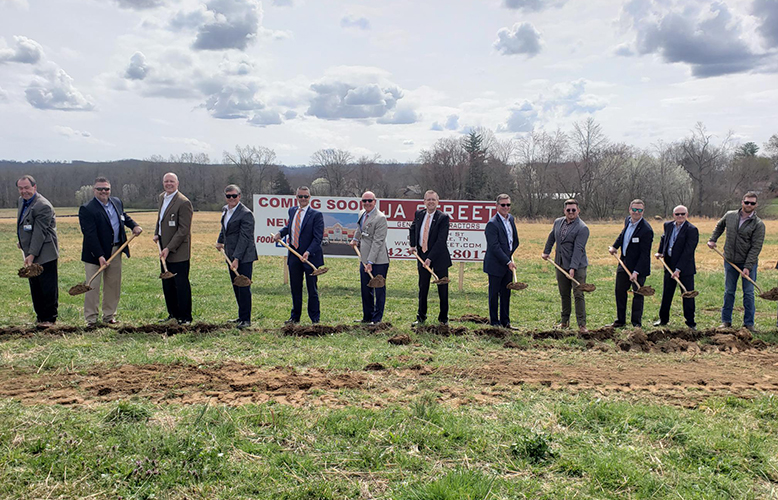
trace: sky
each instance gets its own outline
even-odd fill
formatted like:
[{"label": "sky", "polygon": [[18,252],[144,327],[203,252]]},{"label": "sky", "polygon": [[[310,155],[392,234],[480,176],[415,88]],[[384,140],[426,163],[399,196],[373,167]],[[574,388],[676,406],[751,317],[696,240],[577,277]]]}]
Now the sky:
[{"label": "sky", "polygon": [[464,134],[476,127],[492,129],[501,140],[539,131],[571,130],[573,124],[592,116],[610,140],[645,148],[687,137],[699,121],[720,141],[731,131],[736,141],[763,144],[778,131],[778,0],[415,0],[369,1],[299,0],[0,0],[0,160],[78,160],[101,161],[206,152],[214,162],[237,145],[273,148],[280,164],[308,164],[314,151],[325,148],[347,149],[354,157],[379,155],[382,161],[414,161],[439,139]]}]

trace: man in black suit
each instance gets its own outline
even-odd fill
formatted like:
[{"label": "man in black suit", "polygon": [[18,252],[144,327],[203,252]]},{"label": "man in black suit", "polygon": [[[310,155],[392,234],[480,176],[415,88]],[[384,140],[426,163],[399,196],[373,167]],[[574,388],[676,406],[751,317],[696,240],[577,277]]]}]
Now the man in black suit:
[{"label": "man in black suit", "polygon": [[488,296],[490,325],[510,328],[510,318],[509,320],[511,290],[506,287],[512,280],[512,274],[516,267],[511,258],[519,243],[514,217],[510,214],[511,200],[508,194],[499,194],[496,201],[497,214],[490,219],[486,226],[485,231],[487,247],[483,267],[483,271],[488,274]]},{"label": "man in black suit", "polygon": [[[216,245],[216,249],[224,249],[226,255],[230,259],[229,272],[231,283],[239,274],[251,279],[253,270],[253,263],[258,257],[254,240],[254,215],[241,201],[241,189],[236,185],[229,185],[224,189],[226,204],[223,208],[219,234]],[[239,312],[238,318],[231,321],[237,324],[237,329],[244,329],[251,326],[252,295],[250,286],[240,287],[233,285],[233,289],[238,306]]]},{"label": "man in black suit", "polygon": [[[124,211],[121,199],[111,196],[111,184],[106,177],[96,177],[93,188],[94,198],[79,208],[79,222],[83,237],[81,259],[84,263],[86,280],[90,279],[102,266],[106,268],[91,284],[92,289],[84,295],[84,317],[88,326],[94,326],[98,321],[101,281],[103,287],[102,310],[102,322],[109,324],[117,324],[115,317],[121,293],[122,260],[120,254],[108,265],[107,261],[127,239],[125,232],[125,226],[130,228],[135,235],[141,234],[142,228]],[[123,253],[130,257],[129,248],[125,247]]]},{"label": "man in black suit", "polygon": [[[642,200],[636,199],[631,202],[629,207],[630,215],[626,218],[624,228],[608,251],[614,256],[619,248],[621,252],[621,258],[626,267],[631,270],[631,274],[627,274],[621,266],[617,267],[615,291],[617,314],[617,319],[611,326],[617,328],[624,327],[626,323],[627,292],[631,285],[643,286],[651,271],[650,262],[650,255],[653,238],[653,230],[643,217],[645,204]],[[644,297],[638,294],[634,294],[632,305],[631,323],[633,327],[642,327],[642,318],[644,302]]]},{"label": "man in black suit", "polygon": [[[655,256],[658,260],[664,258],[667,265],[673,270],[672,274],[665,269],[663,283],[663,291],[661,304],[659,312],[659,320],[655,322],[653,326],[663,326],[668,324],[670,317],[670,309],[677,282],[673,278],[678,278],[687,290],[694,290],[694,277],[696,272],[695,257],[695,252],[699,239],[699,230],[687,220],[688,212],[686,206],[680,205],[673,209],[674,220],[664,223],[664,232],[660,239],[659,247]],[[692,329],[696,329],[695,316],[695,298],[683,298],[683,309],[686,325]]]},{"label": "man in black suit", "polygon": [[297,189],[296,195],[298,206],[290,208],[288,223],[274,238],[277,242],[284,236],[288,236],[288,244],[302,256],[302,260],[290,252],[287,261],[289,269],[290,285],[293,303],[290,318],[286,320],[284,324],[294,324],[299,323],[301,317],[303,296],[302,285],[304,276],[308,293],[308,304],[307,311],[313,325],[320,322],[320,305],[317,285],[318,277],[311,274],[314,269],[305,262],[311,263],[318,268],[324,265],[322,244],[324,225],[322,213],[309,206],[311,199],[310,189],[306,186],[302,186]]},{"label": "man in black suit", "polygon": [[[447,243],[450,221],[449,216],[438,209],[439,197],[435,191],[429,190],[425,193],[424,202],[426,209],[416,211],[414,220],[410,227],[410,247],[415,250],[426,266],[432,269],[439,278],[448,277],[448,269],[452,264]],[[412,324],[416,326],[425,323],[427,315],[427,303],[431,274],[417,261],[417,269],[419,277],[419,303],[416,321]],[[441,324],[448,324],[448,284],[441,284],[437,286],[440,302],[440,310],[438,319]]]}]

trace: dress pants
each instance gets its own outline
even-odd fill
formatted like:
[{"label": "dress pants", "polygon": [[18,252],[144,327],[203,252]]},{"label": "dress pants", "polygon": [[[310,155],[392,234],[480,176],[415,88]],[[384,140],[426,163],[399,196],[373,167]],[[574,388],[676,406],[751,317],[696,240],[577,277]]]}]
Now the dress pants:
[{"label": "dress pants", "polygon": [[[364,266],[360,261],[361,294],[363,313],[362,322],[369,322],[380,323],[383,318],[386,296],[386,287],[376,288],[367,287],[370,277],[364,270]],[[381,275],[386,279],[388,271],[389,263],[385,264],[372,264],[372,273],[374,277]]]},{"label": "dress pants", "polygon": [[42,264],[43,272],[37,277],[29,278],[29,283],[32,300],[38,323],[45,322],[55,322],[58,315],[58,259]]},{"label": "dress pants", "polygon": [[320,305],[317,285],[319,277],[310,275],[314,271],[309,265],[302,262],[298,257],[291,255],[288,259],[290,282],[290,286],[292,297],[292,308],[289,319],[299,323],[302,313],[303,291],[303,276],[305,279],[308,295],[307,313],[312,323],[318,323],[320,320]]},{"label": "dress pants", "polygon": [[[428,308],[427,306],[430,283],[432,276],[430,272],[419,263],[417,263],[417,268],[419,276],[418,285],[419,283],[419,303],[417,316],[417,320],[422,322],[426,321]],[[448,297],[448,284],[437,285],[440,304],[440,310],[438,318],[439,322],[444,323],[448,322],[448,312],[449,308]],[[441,267],[432,269],[439,278],[448,277],[448,267]]]},{"label": "dress pants", "polygon": [[[512,271],[506,267],[506,271],[502,276],[489,274],[488,277],[488,292],[489,320],[491,326],[510,326],[510,300],[512,291],[506,287],[512,280]],[[499,307],[499,317],[498,314],[498,305]]]},{"label": "dress pants", "polygon": [[167,309],[169,316],[180,321],[192,321],[192,308],[191,289],[189,278],[190,260],[178,262],[167,262],[168,271],[177,275],[172,278],[161,280]]},{"label": "dress pants", "polygon": [[[252,300],[251,286],[244,287],[240,287],[233,285],[233,290],[238,306],[238,320],[241,322],[251,322]],[[236,278],[238,274],[242,275],[250,279],[252,278],[253,266],[253,262],[239,263],[237,275],[228,265],[228,269],[231,283]]]},{"label": "dress pants", "polygon": [[[670,310],[677,283],[665,269],[663,281],[663,290],[661,304],[659,312],[659,318],[661,323],[668,323],[670,318]],[[692,327],[696,327],[695,316],[695,298],[683,298],[682,301],[686,326]],[[686,289],[690,291],[694,289],[694,274],[680,274],[679,279]]]},{"label": "dress pants", "polygon": [[[572,293],[574,298],[576,319],[578,327],[586,327],[586,310],[584,293],[575,287],[574,283],[570,279],[557,269],[556,272],[556,277],[561,300],[561,323],[565,323],[569,324],[572,310],[570,294]],[[582,284],[586,283],[587,266],[575,270],[575,279]]]},{"label": "dress pants", "polygon": [[[620,266],[617,270],[615,285],[615,293],[617,313],[616,323],[626,324],[627,291],[633,287],[633,282],[628,278],[630,277]],[[632,326],[642,326],[642,319],[644,303],[644,296],[637,294],[633,294],[631,317],[631,322]],[[640,286],[644,285],[646,280],[646,276],[638,275],[637,280]]]},{"label": "dress pants", "polygon": [[[84,295],[84,316],[87,323],[97,323],[100,307],[100,297],[101,281],[103,286],[102,303],[102,321],[107,322],[115,318],[120,298],[122,271],[122,255],[117,255],[107,268],[98,276],[94,280],[91,285],[92,289]],[[87,282],[101,267],[95,264],[85,262],[85,274]],[[118,249],[119,245],[115,244],[112,249],[112,254]]]}]

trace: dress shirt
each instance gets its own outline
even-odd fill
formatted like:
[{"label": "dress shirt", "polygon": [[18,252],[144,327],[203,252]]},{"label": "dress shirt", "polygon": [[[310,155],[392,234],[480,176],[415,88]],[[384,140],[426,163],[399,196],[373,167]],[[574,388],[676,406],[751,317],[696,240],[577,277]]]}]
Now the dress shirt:
[{"label": "dress shirt", "polygon": [[23,205],[21,213],[19,217],[19,222],[23,219],[29,206],[33,203],[37,195],[37,193],[36,193],[28,200],[23,200]]},{"label": "dress shirt", "polygon": [[513,237],[511,224],[510,222],[510,218],[508,217],[503,218],[499,213],[498,215],[504,226],[507,234],[507,238],[509,250],[511,251],[513,250],[512,245],[512,241]]},{"label": "dress shirt", "polygon": [[238,205],[236,203],[236,206],[231,209],[227,208],[227,209],[225,213],[223,225],[225,230],[227,229],[227,226]]},{"label": "dress shirt", "polygon": [[161,235],[161,226],[163,219],[164,214],[166,210],[171,202],[172,198],[178,193],[178,189],[176,191],[170,194],[165,193],[162,206],[159,213],[159,221],[158,230]]},{"label": "dress shirt", "polygon": [[674,224],[672,233],[669,241],[668,250],[668,255],[672,257],[672,250],[680,230],[686,222],[685,220],[684,223],[679,226],[678,224]]},{"label": "dress shirt", "polygon": [[110,221],[113,232],[113,244],[117,244],[119,242],[119,238],[120,224],[119,217],[114,206],[113,205],[110,200],[104,205],[99,199],[98,201],[103,207]]},{"label": "dress shirt", "polygon": [[622,243],[622,256],[626,256],[628,246],[631,241],[634,232],[636,228],[637,224],[639,224],[643,217],[636,222],[630,222],[628,226],[625,231],[624,239]]},{"label": "dress shirt", "polygon": [[739,224],[738,228],[740,228],[745,221],[749,219],[754,215],[755,211],[752,211],[749,215],[744,217],[743,214],[742,210],[740,210],[740,215]]},{"label": "dress shirt", "polygon": [[[421,228],[419,232],[419,239],[418,237],[419,246],[421,246],[423,241],[424,229],[426,226],[427,220],[429,217],[430,221],[430,228],[431,226],[432,220],[434,216],[435,212],[431,214],[427,211],[423,220]],[[429,246],[429,241],[428,244]]]}]

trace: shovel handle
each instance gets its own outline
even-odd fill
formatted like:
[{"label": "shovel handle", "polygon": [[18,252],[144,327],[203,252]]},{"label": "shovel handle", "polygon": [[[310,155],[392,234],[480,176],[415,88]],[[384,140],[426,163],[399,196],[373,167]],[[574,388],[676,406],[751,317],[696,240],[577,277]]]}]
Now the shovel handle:
[{"label": "shovel handle", "polygon": [[[358,247],[357,246],[353,246],[353,247],[361,262],[361,254]],[[368,271],[366,271],[372,280],[373,279],[374,279],[372,272]]]},{"label": "shovel handle", "polygon": [[99,267],[96,273],[94,273],[87,283],[87,287],[90,287],[93,280],[102,272],[103,272],[114,259],[114,258],[122,252],[135,237],[136,235],[133,233],[106,261],[105,265]]},{"label": "shovel handle", "polygon": [[[160,260],[162,264],[164,272],[167,273],[169,272],[167,267],[165,258],[161,257],[160,256]],[[161,254],[162,251],[162,248],[160,240],[158,238],[157,243],[157,245]]]},{"label": "shovel handle", "polygon": [[719,251],[715,248],[710,248],[715,252],[720,255],[723,259],[739,272],[743,277],[753,284],[760,294],[764,294],[761,289],[753,279],[745,275],[743,271],[737,266],[731,262]]},{"label": "shovel handle", "polygon": [[637,290],[639,286],[637,282],[631,279],[632,274],[623,262],[618,254],[619,253],[617,248],[617,252],[614,255],[623,269],[624,269],[628,276],[630,276],[630,280],[633,284],[633,288],[634,286],[636,291]]},{"label": "shovel handle", "polygon": [[426,270],[430,272],[435,281],[439,281],[438,277],[430,267],[426,265],[424,261],[419,257],[418,253],[414,250],[413,253],[414,255]]},{"label": "shovel handle", "polygon": [[663,257],[659,259],[668,272],[669,272],[675,281],[677,281],[683,292],[683,293],[687,293],[688,291],[681,282],[679,278],[677,277],[672,276],[673,272],[667,264],[664,258],[665,257]]},{"label": "shovel handle", "polygon": [[309,261],[304,259],[301,254],[300,254],[296,251],[290,246],[282,239],[277,240],[293,254],[298,257],[301,261],[305,262],[313,268],[313,270],[317,270],[317,268],[314,264]]},{"label": "shovel handle", "polygon": [[218,248],[218,249],[225,259],[225,260],[232,271],[233,270],[237,275],[237,269],[232,267],[232,263],[222,247]]},{"label": "shovel handle", "polygon": [[573,282],[578,286],[582,285],[578,281],[574,278],[565,270],[555,262],[553,260],[547,259],[550,262],[561,272],[569,279]]}]

